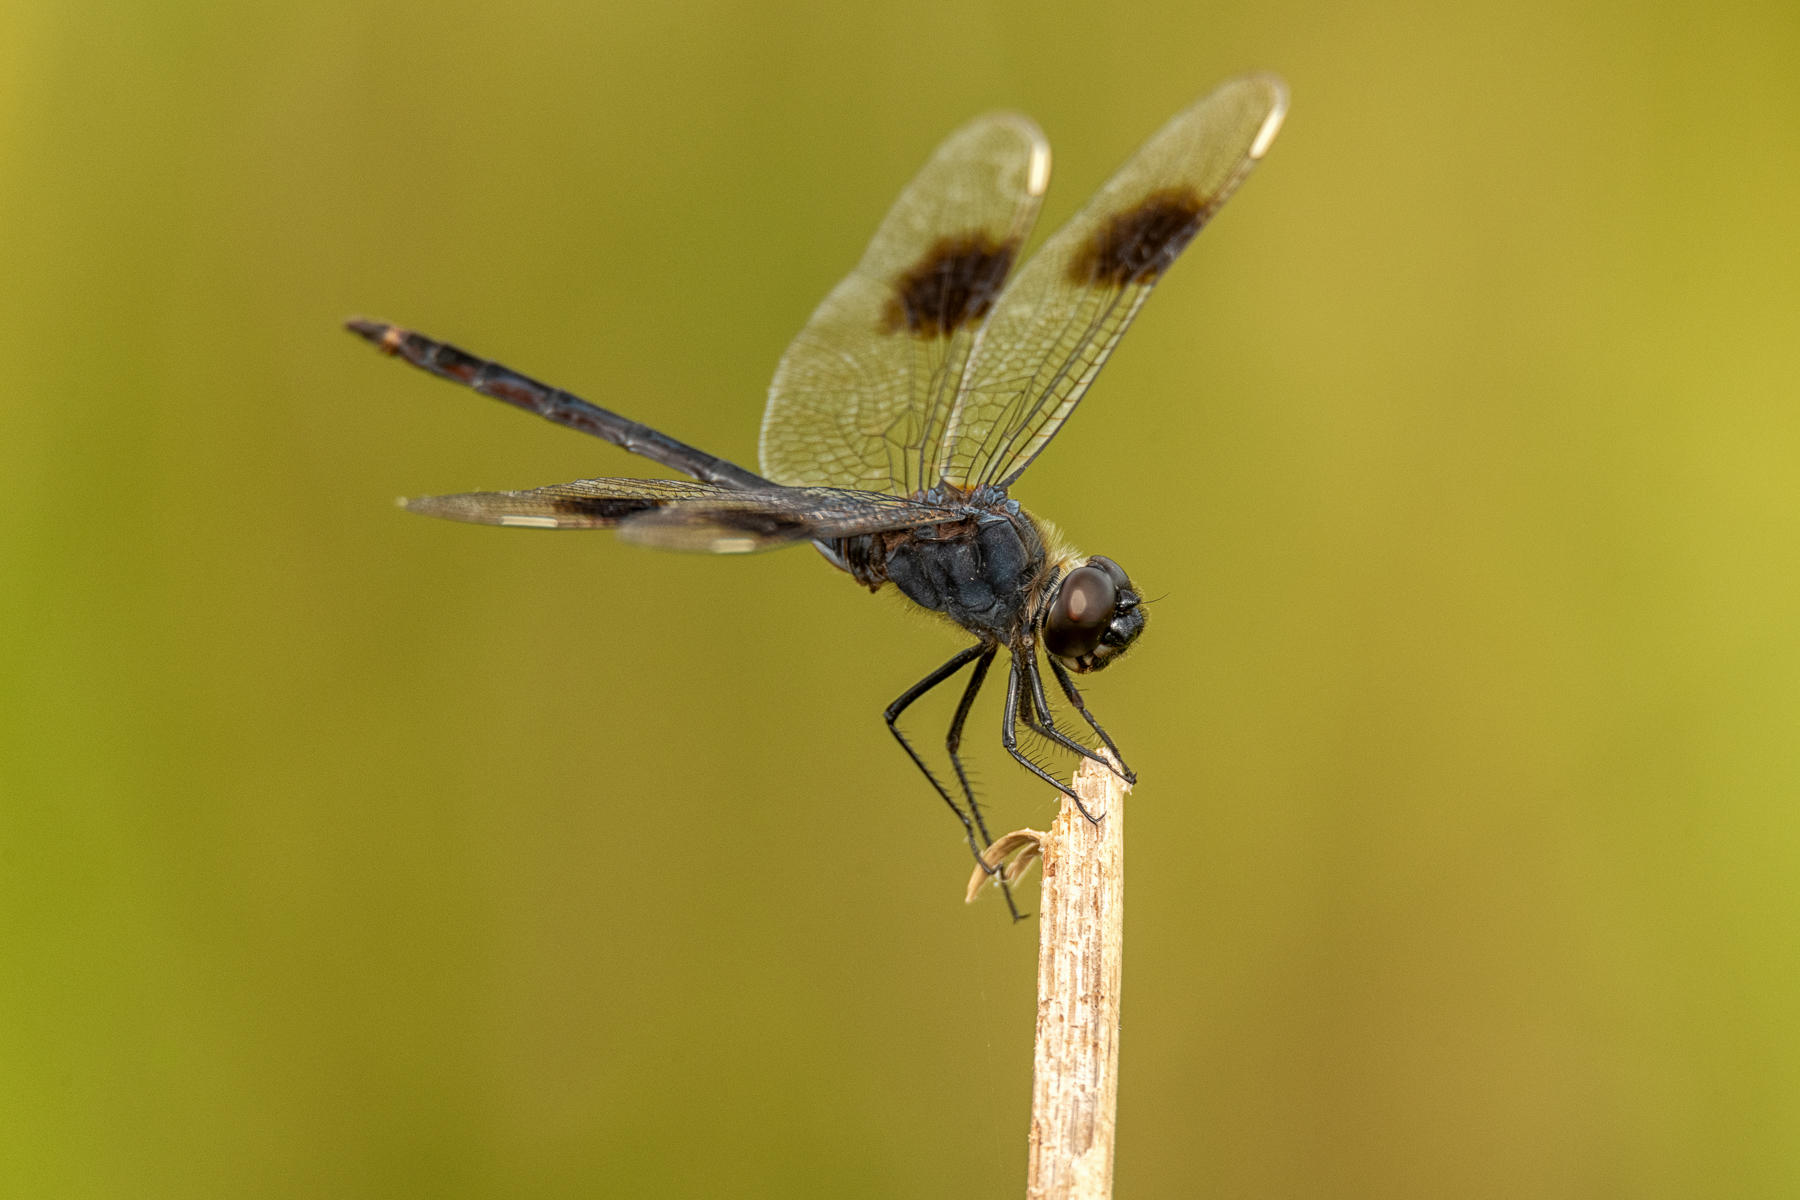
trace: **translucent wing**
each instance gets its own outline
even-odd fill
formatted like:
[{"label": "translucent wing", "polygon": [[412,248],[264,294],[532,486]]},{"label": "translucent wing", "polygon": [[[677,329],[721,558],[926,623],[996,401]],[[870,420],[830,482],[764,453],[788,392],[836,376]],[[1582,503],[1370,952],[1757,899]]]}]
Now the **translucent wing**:
[{"label": "translucent wing", "polygon": [[404,499],[401,506],[415,513],[473,523],[536,528],[583,529],[613,528],[632,517],[665,506],[706,500],[727,493],[728,489],[714,484],[677,480],[601,478],[511,492],[480,492]]},{"label": "translucent wing", "polygon": [[908,495],[937,482],[945,428],[976,330],[999,294],[1033,221],[1048,180],[1050,151],[1039,129],[1023,116],[1001,113],[980,117],[950,136],[902,192],[854,271],[829,294],[785,353],[774,376],[762,426],[760,456],[762,474],[783,484],[838,486]]},{"label": "translucent wing", "polygon": [[976,343],[947,433],[943,481],[967,487],[1012,483],[1062,426],[1160,277],[1260,159],[1279,128],[1288,102],[1285,86],[1273,76],[1259,75],[1229,81],[1173,118],[1112,176],[1085,208],[1044,243],[1001,294]]},{"label": "translucent wing", "polygon": [[624,540],[666,549],[722,553],[747,553],[815,539],[830,539],[962,520],[965,513],[883,494],[833,488],[777,488],[745,490],[689,481],[600,478],[513,492],[481,492],[403,500],[409,511],[473,523],[557,529],[615,529]]}]

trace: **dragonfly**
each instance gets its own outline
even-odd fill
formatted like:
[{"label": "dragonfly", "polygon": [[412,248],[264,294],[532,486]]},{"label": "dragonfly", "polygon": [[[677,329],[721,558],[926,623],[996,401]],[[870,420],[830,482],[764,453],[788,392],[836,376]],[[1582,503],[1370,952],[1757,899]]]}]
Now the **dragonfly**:
[{"label": "dragonfly", "polygon": [[[1287,110],[1287,90],[1279,78],[1262,73],[1229,80],[1175,115],[1125,162],[1074,217],[1019,263],[1050,177],[1049,143],[1031,119],[1008,111],[979,116],[948,136],[903,190],[853,271],[826,296],[778,362],[761,423],[758,473],[448,343],[385,322],[352,318],[346,328],[415,367],[625,449],[688,478],[592,478],[524,490],[432,496],[401,501],[412,512],[465,522],[544,529],[609,529],[630,544],[732,555],[807,543],[870,592],[893,585],[908,601],[949,621],[972,642],[896,698],[883,713],[893,737],[959,821],[978,864],[992,839],[961,756],[965,723],[1001,649],[1009,654],[1000,741],[1009,755],[1097,820],[1072,789],[1020,747],[1020,726],[1062,751],[1099,760],[1130,784],[1136,781],[1109,733],[1090,712],[1074,679],[1111,665],[1138,641],[1148,622],[1144,595],[1112,558],[1084,555],[1008,493],[1064,426],[1153,288],[1269,149]],[[900,718],[917,700],[969,669],[943,744],[954,779],[941,778],[901,728]],[[1044,681],[1045,671],[1106,754],[1056,725]]]}]

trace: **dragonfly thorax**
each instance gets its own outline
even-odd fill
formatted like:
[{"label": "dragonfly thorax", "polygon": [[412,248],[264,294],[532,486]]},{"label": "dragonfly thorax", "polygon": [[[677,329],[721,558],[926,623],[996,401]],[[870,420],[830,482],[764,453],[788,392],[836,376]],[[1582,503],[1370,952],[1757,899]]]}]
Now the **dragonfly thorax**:
[{"label": "dragonfly thorax", "polygon": [[926,527],[839,540],[828,556],[873,590],[890,581],[907,598],[924,609],[941,614],[987,643],[1015,644],[1028,628],[1032,601],[1046,572],[1047,552],[1034,522],[1012,501],[997,493],[992,506],[962,505],[966,515],[960,520]]}]

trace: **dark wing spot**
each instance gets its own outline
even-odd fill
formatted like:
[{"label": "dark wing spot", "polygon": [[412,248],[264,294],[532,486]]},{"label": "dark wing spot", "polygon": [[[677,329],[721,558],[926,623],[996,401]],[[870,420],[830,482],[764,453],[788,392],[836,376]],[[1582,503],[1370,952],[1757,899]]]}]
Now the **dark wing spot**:
[{"label": "dark wing spot", "polygon": [[1071,260],[1069,271],[1071,281],[1081,285],[1119,286],[1151,282],[1169,267],[1204,224],[1208,214],[1199,195],[1189,187],[1156,191],[1132,208],[1111,216],[1090,238]]},{"label": "dark wing spot", "polygon": [[556,496],[549,504],[554,512],[565,515],[591,518],[612,522],[621,521],[636,515],[666,506],[670,502],[664,499],[639,497],[571,496]]},{"label": "dark wing spot", "polygon": [[890,334],[904,330],[923,338],[948,337],[964,326],[978,322],[986,315],[1008,276],[1019,246],[1016,239],[1000,242],[981,232],[940,238],[913,267],[893,281],[893,291],[882,314],[882,331]]},{"label": "dark wing spot", "polygon": [[718,529],[764,538],[777,537],[809,528],[810,524],[802,515],[774,509],[725,507],[704,509],[698,514],[699,519]]}]

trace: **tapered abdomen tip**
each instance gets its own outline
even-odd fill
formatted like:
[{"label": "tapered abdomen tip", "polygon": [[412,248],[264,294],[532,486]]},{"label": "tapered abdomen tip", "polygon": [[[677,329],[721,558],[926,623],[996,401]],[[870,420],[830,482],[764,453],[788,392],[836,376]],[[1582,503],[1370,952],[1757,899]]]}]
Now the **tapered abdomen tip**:
[{"label": "tapered abdomen tip", "polygon": [[357,317],[344,321],[344,328],[374,344],[385,353],[392,354],[397,352],[405,333],[388,323]]}]

